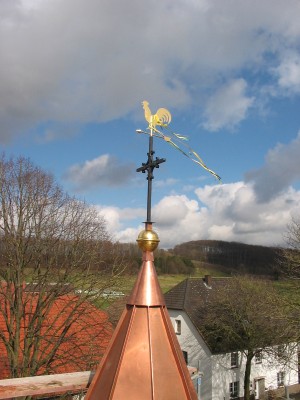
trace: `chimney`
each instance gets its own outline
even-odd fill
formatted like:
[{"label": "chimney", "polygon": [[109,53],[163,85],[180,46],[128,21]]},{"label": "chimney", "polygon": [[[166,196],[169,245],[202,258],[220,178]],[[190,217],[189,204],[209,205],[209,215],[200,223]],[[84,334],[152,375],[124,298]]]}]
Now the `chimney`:
[{"label": "chimney", "polygon": [[212,286],[212,279],[211,275],[205,275],[204,280],[205,284],[210,287]]}]

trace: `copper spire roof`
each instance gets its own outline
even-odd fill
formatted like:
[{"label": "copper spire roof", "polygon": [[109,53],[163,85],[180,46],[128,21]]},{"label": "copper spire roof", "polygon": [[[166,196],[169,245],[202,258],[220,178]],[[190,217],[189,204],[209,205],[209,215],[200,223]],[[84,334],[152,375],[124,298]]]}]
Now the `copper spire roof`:
[{"label": "copper spire roof", "polygon": [[[137,241],[143,252],[143,261],[141,269],[134,287],[118,324],[106,353],[98,368],[85,398],[89,400],[179,400],[191,399],[197,400],[197,395],[194,388],[170,319],[160,287],[154,265],[153,251],[157,248],[159,239],[156,233],[152,230],[151,213],[151,200],[153,172],[166,159],[153,158],[153,127],[160,121],[161,114],[153,115],[149,111],[146,116],[150,128],[148,159],[136,172],[147,172],[148,187],[147,198],[147,218],[144,229],[139,235]],[[143,102],[144,107],[149,103]]]},{"label": "copper spire roof", "polygon": [[178,342],[166,308],[164,298],[160,288],[153,262],[153,252],[144,249],[142,266],[135,285],[118,324],[106,353],[98,368],[85,398],[91,400],[125,399],[130,400],[171,400],[198,399],[194,388]]}]

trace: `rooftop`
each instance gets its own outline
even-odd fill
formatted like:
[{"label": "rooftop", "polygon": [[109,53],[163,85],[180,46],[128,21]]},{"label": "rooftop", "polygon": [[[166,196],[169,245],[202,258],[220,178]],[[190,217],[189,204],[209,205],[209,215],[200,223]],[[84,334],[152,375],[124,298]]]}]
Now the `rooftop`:
[{"label": "rooftop", "polygon": [[[107,314],[103,311],[98,309],[86,300],[77,307],[80,297],[74,294],[63,294],[54,300],[42,327],[42,339],[40,343],[39,352],[37,359],[41,366],[35,375],[65,373],[89,370],[96,366],[105,351],[113,332],[112,326],[108,319]],[[30,334],[29,329],[30,316],[37,303],[38,297],[35,293],[30,292],[26,292],[24,302],[24,315],[22,319],[22,324],[20,328],[20,338],[21,348],[19,357],[21,366],[24,360],[23,353],[23,348],[25,344],[25,338]],[[4,344],[3,339],[0,342],[0,379],[5,379],[10,377],[10,371],[7,350]],[[0,313],[0,330],[6,339],[8,336],[8,328],[7,321],[5,321],[3,313]],[[46,365],[42,363],[43,356],[53,351],[56,345],[59,348],[55,351],[53,359]],[[63,329],[69,329],[63,340],[59,341],[60,336]],[[73,312],[73,317],[72,324],[68,324],[69,319]],[[3,295],[3,291],[0,295],[0,301],[3,301]]]},{"label": "rooftop", "polygon": [[174,287],[165,294],[165,299],[168,310],[182,310],[187,314],[200,334],[213,352],[218,352],[213,343],[211,342],[207,338],[203,336],[203,313],[207,312],[207,307],[210,300],[219,289],[227,284],[231,278],[223,277],[212,277],[208,275],[202,278],[188,278],[183,281]]}]

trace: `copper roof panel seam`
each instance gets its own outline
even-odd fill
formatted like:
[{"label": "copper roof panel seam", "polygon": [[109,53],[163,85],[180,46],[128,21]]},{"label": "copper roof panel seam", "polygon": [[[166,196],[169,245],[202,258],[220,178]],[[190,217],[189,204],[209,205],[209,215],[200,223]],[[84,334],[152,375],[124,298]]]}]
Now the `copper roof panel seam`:
[{"label": "copper roof panel seam", "polygon": [[124,355],[129,336],[130,336],[131,330],[131,329],[136,312],[136,308],[137,307],[133,306],[132,311],[130,318],[130,320],[128,325],[126,334],[124,340],[122,350],[119,361],[117,366],[116,371],[113,382],[112,387],[111,393],[109,399],[109,400],[114,398],[113,397],[115,389],[119,374],[120,369]]},{"label": "copper roof panel seam", "polygon": [[151,368],[149,354],[149,342],[147,322],[147,307],[135,307],[135,312],[132,324],[128,329],[130,332],[126,345],[123,359],[117,379],[117,383],[112,398],[115,400],[125,399],[136,400],[152,400],[151,379]]},{"label": "copper roof panel seam", "polygon": [[148,329],[149,347],[149,353],[151,369],[151,387],[152,399],[154,400],[154,384],[153,365],[153,361],[152,342],[152,338],[150,324],[149,311],[149,307],[147,307],[147,317]]},{"label": "copper roof panel seam", "polygon": [[187,399],[186,394],[185,386],[182,380],[183,380],[175,360],[176,354],[173,349],[172,342],[171,344],[167,332],[168,327],[162,315],[162,308],[157,308],[149,310],[149,315],[151,331],[153,359],[154,399],[157,400],[182,400]]},{"label": "copper roof panel seam", "polygon": [[165,311],[166,310],[162,310],[162,316],[164,323],[169,329],[166,329],[166,330],[168,337],[173,349],[177,355],[177,357],[174,357],[176,361],[177,366],[178,366],[182,376],[185,377],[185,375],[186,374],[182,373],[182,369],[180,363],[177,362],[178,358],[180,358],[179,354],[181,355],[181,349],[178,353],[177,343],[177,338],[175,338],[176,340],[176,341],[175,341],[173,336],[171,332],[172,332],[171,329],[174,329],[171,323],[169,324],[168,318],[167,317],[163,311]]},{"label": "copper roof panel seam", "polygon": [[[98,367],[94,377],[91,383],[88,391],[85,397],[86,400],[95,399],[98,394],[96,387],[98,386],[99,380],[103,379],[103,375],[105,375],[105,366],[107,365],[107,361],[111,356],[113,349],[116,344],[116,339],[120,336],[119,334],[120,330],[124,329],[124,325],[129,325],[127,319],[131,320],[132,318],[133,309],[131,306],[132,310],[125,309],[122,314],[120,320],[116,329],[112,337],[109,345],[104,356],[101,361]],[[115,386],[114,383],[116,376],[116,372],[119,367],[120,363],[120,358],[117,367],[114,373],[110,373],[113,377],[111,384],[109,384],[110,388],[109,392],[113,394],[112,388]],[[126,339],[127,334],[126,334],[123,341],[122,348],[124,348],[124,343]],[[128,312],[130,314],[128,317]],[[110,395],[109,399],[111,398]]]},{"label": "copper roof panel seam", "polygon": [[197,400],[197,396],[194,388],[188,371],[186,366],[185,361],[176,336],[175,337],[175,332],[173,327],[169,316],[166,310],[162,308],[161,312],[164,323],[168,328],[166,330],[173,352],[175,352],[176,356],[174,356],[175,361],[183,382],[185,391],[188,399]]}]

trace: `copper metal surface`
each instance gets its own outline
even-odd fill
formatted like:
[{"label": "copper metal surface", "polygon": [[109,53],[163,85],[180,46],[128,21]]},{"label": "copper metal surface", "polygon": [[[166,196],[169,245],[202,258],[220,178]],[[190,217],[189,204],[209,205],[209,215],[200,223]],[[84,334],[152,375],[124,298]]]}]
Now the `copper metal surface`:
[{"label": "copper metal surface", "polygon": [[148,187],[147,202],[147,221],[145,225],[145,230],[140,233],[137,242],[143,253],[143,263],[136,282],[105,355],[97,370],[86,396],[86,400],[197,400],[197,395],[191,381],[188,371],[166,308],[164,298],[159,285],[154,265],[153,251],[158,245],[159,239],[157,234],[152,230],[151,213],[151,202],[153,171],[166,159],[153,159],[153,128],[157,124],[167,123],[171,118],[170,113],[162,108],[153,116],[144,101],[145,112],[150,119],[149,126],[150,130],[148,159],[136,172],[147,172]]},{"label": "copper metal surface", "polygon": [[[188,386],[185,381],[185,377],[178,365],[177,359],[178,355],[173,342],[169,340],[169,336],[166,330],[168,327],[165,323],[164,315],[166,312],[165,308],[159,307],[161,308],[153,308],[149,309],[149,325],[151,328],[151,344],[152,358],[153,380],[153,399],[162,400],[171,398],[173,400],[190,399],[188,388]],[[189,373],[187,378],[190,380]],[[185,363],[184,366],[186,370]],[[172,392],[172,397],[170,395]]]},{"label": "copper metal surface", "polygon": [[165,305],[164,300],[158,281],[153,262],[153,253],[144,251],[143,258],[143,264],[135,286],[113,336],[112,340],[102,361],[99,366],[86,396],[86,400],[183,400],[188,399],[197,400],[197,395],[194,388]]},{"label": "copper metal surface", "polygon": [[143,252],[143,263],[136,282],[131,294],[128,300],[127,304],[145,306],[154,306],[165,305],[164,298],[160,288],[153,262],[153,253],[149,252]]},{"label": "copper metal surface", "polygon": [[90,399],[94,400],[99,399],[110,399],[110,395],[113,391],[114,385],[118,375],[118,370],[122,352],[128,329],[133,308],[130,310],[124,310],[117,327],[112,338],[109,346],[100,364],[97,369],[86,396],[85,399]]}]

